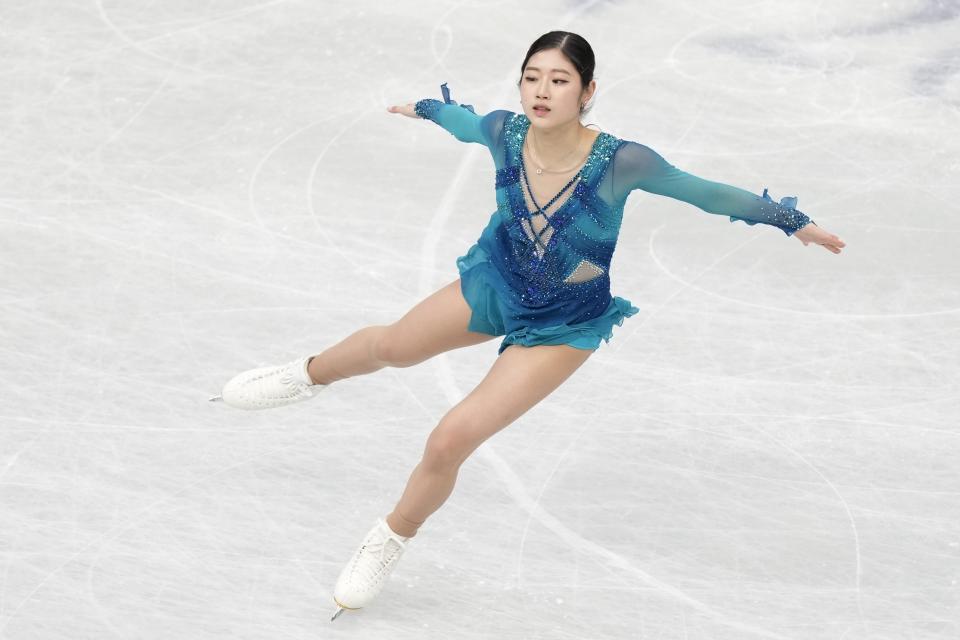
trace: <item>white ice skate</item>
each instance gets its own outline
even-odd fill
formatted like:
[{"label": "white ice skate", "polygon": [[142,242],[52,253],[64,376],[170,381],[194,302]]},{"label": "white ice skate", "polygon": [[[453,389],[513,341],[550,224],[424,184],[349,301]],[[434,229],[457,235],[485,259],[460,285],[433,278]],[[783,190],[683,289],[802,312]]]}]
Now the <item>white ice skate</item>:
[{"label": "white ice skate", "polygon": [[377,596],[386,583],[388,577],[407,547],[409,538],[400,536],[391,530],[384,518],[378,518],[376,524],[367,535],[347,565],[340,573],[334,591],[334,599],[339,608],[330,620],[334,620],[346,609],[355,610],[366,606]]},{"label": "white ice skate", "polygon": [[330,385],[314,384],[307,371],[308,357],[304,357],[284,365],[259,368],[246,371],[237,375],[226,383],[220,395],[211,397],[209,401],[221,401],[234,408],[250,410],[280,407],[309,399]]}]

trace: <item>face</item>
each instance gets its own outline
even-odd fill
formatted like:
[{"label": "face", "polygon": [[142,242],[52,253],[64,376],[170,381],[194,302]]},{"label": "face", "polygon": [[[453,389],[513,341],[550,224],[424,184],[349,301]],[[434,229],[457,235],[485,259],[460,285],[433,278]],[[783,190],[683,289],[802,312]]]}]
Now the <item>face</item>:
[{"label": "face", "polygon": [[[596,83],[593,79],[586,88],[582,88],[580,77],[572,63],[557,49],[538,51],[528,61],[521,79],[520,87],[521,103],[524,113],[530,119],[532,127],[549,128],[566,124],[573,120],[580,120],[580,105],[587,102],[595,90]],[[546,104],[550,111],[534,110],[536,104]]]}]

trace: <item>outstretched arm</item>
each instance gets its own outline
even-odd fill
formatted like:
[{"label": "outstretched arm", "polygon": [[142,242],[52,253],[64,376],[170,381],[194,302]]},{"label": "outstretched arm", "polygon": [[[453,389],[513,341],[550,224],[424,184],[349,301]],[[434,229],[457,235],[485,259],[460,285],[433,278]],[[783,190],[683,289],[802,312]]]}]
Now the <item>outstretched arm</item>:
[{"label": "outstretched arm", "polygon": [[432,120],[461,141],[483,144],[493,150],[497,143],[504,119],[511,112],[503,110],[493,111],[483,116],[476,114],[471,105],[461,105],[452,100],[447,85],[443,82],[441,89],[444,100],[424,98],[413,104],[389,107],[388,111],[399,113],[412,117]]},{"label": "outstretched arm", "polygon": [[632,141],[628,141],[618,149],[613,165],[614,193],[618,199],[625,199],[631,190],[639,189],[687,202],[709,213],[729,216],[731,222],[742,221],[749,225],[761,223],[777,227],[789,236],[799,233],[798,237],[805,245],[811,242],[823,245],[837,254],[844,244],[839,238],[820,229],[815,222],[796,208],[797,197],[786,197],[777,202],[770,198],[766,190],[759,196],[738,187],[703,179],[678,169],[649,147]]}]

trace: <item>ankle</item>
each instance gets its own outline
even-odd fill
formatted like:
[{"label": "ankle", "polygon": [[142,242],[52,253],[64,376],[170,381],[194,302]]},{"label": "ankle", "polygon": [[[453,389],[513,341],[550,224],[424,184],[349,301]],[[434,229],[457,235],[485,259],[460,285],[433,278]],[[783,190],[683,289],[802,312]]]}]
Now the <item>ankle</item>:
[{"label": "ankle", "polygon": [[316,356],[310,356],[306,363],[306,368],[307,376],[313,385],[319,384],[310,372],[310,365]]},{"label": "ankle", "polygon": [[391,512],[385,519],[388,526],[394,533],[402,537],[410,538],[415,537],[418,531],[419,527],[422,523],[415,523],[404,518],[395,512]]},{"label": "ankle", "polygon": [[326,385],[331,384],[333,380],[324,381],[318,378],[315,374],[311,373],[310,368],[311,362],[318,356],[312,356],[307,359],[306,368],[307,376],[313,385]]}]

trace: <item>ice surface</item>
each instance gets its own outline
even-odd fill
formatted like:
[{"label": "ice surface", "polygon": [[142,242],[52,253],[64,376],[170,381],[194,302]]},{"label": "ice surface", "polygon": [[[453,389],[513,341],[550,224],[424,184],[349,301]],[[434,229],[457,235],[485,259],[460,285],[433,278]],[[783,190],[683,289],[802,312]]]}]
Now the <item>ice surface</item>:
[{"label": "ice surface", "polygon": [[[0,15],[0,279],[3,411],[0,432],[0,638],[14,639],[545,638],[937,640],[960,637],[960,356],[960,4],[956,0],[881,2],[318,2],[317,1],[5,2]],[[434,124],[387,113],[386,106],[440,95],[440,83],[478,111],[521,108],[515,83],[529,43],[551,28],[584,34],[596,51],[598,94],[587,124],[651,147],[688,172],[776,197],[799,196],[798,207],[848,244],[839,256],[762,225],[748,227],[642,191],[631,194],[611,272],[612,290],[640,307],[565,385],[479,448],[462,467],[454,494],[424,525],[376,603],[330,623],[336,575],[377,516],[390,513],[433,428],[489,371],[500,339],[339,383],[311,402],[268,412],[243,412],[206,401],[231,375],[320,351],[367,325],[386,325],[458,275],[453,261],[474,242],[495,207],[492,164],[482,146],[459,143]]]}]

